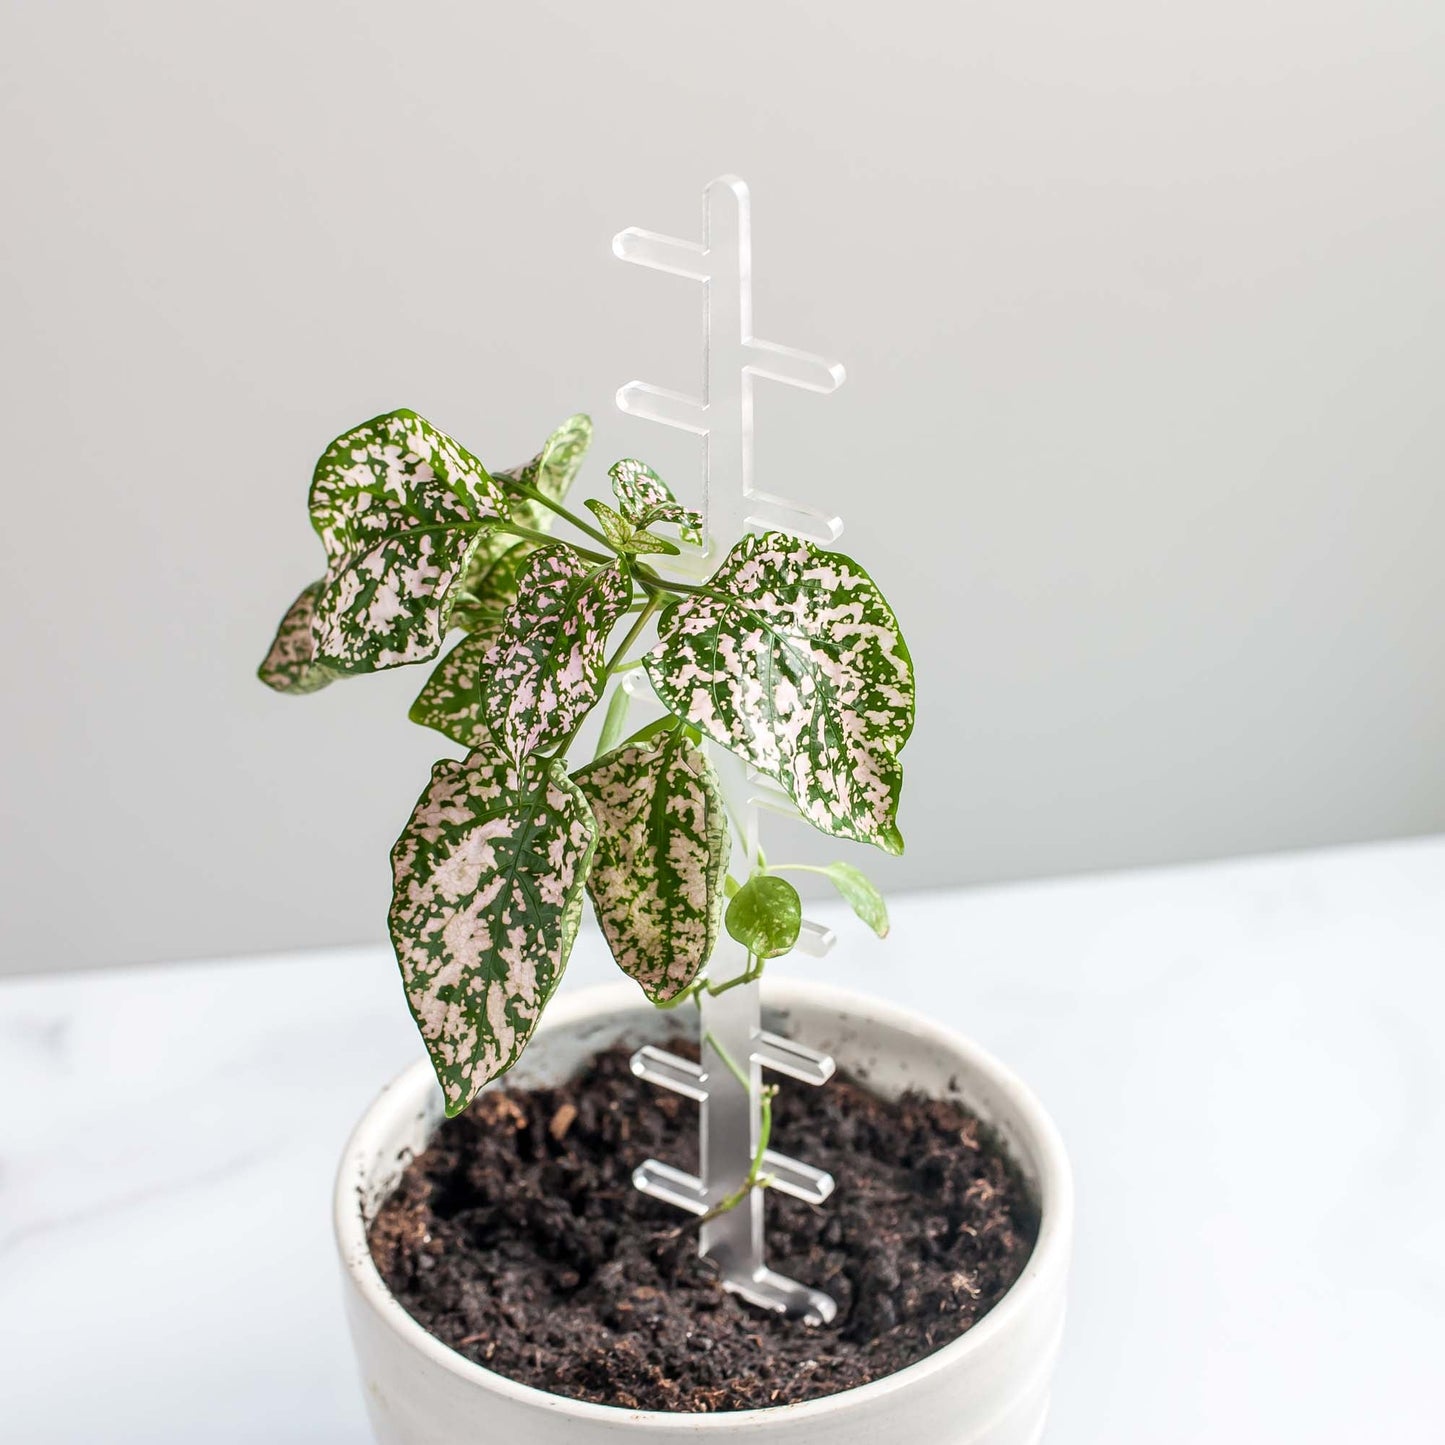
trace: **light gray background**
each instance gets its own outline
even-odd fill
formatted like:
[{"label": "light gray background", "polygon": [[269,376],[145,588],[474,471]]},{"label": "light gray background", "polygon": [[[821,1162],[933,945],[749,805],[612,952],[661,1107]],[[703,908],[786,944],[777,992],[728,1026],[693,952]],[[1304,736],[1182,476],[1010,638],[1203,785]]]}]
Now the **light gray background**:
[{"label": "light gray background", "polygon": [[698,464],[690,443],[614,413],[612,391],[634,375],[689,390],[697,380],[695,288],[614,262],[608,238],[628,223],[694,235],[706,180],[735,170],[754,187],[759,332],[846,360],[850,382],[830,400],[770,388],[761,400],[759,469],[768,483],[833,505],[904,621],[921,677],[921,723],[906,755],[905,858],[874,869],[888,887],[1012,878],[1417,832],[1445,826],[1441,463],[1445,458],[1445,9],[1429,0],[887,4],[354,4],[12,3],[0,23],[0,405],[4,414],[1,968],[11,972],[380,938],[390,844],[442,745],[403,720],[418,670],[282,700],[251,677],[281,610],[320,566],[303,505],[311,461],[333,434],[384,408],[412,405],[498,465],[523,459],[571,409],[595,413],[598,462],[641,451],[684,482]]}]

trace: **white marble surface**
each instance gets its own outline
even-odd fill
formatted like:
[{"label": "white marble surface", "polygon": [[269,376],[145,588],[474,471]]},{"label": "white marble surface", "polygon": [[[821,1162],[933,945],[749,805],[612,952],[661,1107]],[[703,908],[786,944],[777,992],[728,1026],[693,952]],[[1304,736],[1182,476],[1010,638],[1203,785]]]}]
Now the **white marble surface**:
[{"label": "white marble surface", "polygon": [[[971,1033],[1029,1077],[1057,1116],[1075,1159],[1080,1209],[1073,1306],[1049,1438],[1053,1445],[1167,1445],[1439,1440],[1438,1378],[1445,1334],[1445,839],[968,893],[920,895],[896,901],[894,937],[881,945],[851,926],[828,964],[791,963],[917,1006]],[[367,1438],[341,1315],[328,1220],[330,1177],[343,1137],[371,1094],[418,1051],[387,954],[347,951],[5,983],[0,995],[0,1440],[43,1442],[364,1442]],[[566,988],[608,975],[597,939],[584,937]]]}]

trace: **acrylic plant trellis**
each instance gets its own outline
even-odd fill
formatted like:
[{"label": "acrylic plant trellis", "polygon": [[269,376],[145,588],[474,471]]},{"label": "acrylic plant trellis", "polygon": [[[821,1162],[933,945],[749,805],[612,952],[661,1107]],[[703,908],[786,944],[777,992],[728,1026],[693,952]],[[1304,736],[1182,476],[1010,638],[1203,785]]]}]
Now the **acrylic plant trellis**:
[{"label": "acrylic plant trellis", "polygon": [[[748,187],[736,177],[722,177],[706,187],[702,244],[630,228],[614,237],[613,252],[624,261],[702,282],[704,302],[702,394],[694,398],[635,381],[621,388],[616,404],[629,415],[691,432],[704,438],[703,508],[707,556],[714,559],[749,528],[780,530],[828,545],[841,535],[842,520],[755,488],[753,469],[753,385],[760,378],[827,394],[845,380],[842,364],[757,339],[752,332],[750,211]],[[702,1109],[699,1175],[650,1159],[635,1172],[637,1188],[702,1217],[700,1252],[715,1262],[727,1287],[755,1304],[825,1323],[834,1317],[837,1305],[827,1294],[770,1270],[765,1263],[762,1191],[753,1188],[732,1210],[715,1211],[745,1186],[760,1137],[761,1074],[764,1069],[813,1085],[825,1084],[835,1070],[831,1057],[763,1030],[757,982],[701,996],[703,1046],[698,1064],[649,1045],[631,1060],[636,1076],[697,1101]],[[749,877],[759,852],[760,812],[798,817],[791,801],[773,783],[729,755],[713,748],[729,808],[742,836],[733,845],[738,876]],[[763,1173],[771,1187],[818,1204],[830,1195],[834,1182],[828,1173],[770,1150],[763,1155]],[[724,983],[745,973],[750,959],[742,946],[724,934],[708,967],[713,983]],[[833,945],[832,932],[806,920],[797,947],[819,957]]]}]

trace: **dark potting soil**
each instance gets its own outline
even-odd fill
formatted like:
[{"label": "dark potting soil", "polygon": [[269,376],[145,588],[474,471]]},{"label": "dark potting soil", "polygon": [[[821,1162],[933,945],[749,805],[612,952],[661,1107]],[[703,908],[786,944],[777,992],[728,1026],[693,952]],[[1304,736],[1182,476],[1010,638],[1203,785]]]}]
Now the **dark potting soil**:
[{"label": "dark potting soil", "polygon": [[648,1156],[688,1167],[697,1152],[698,1106],[641,1083],[630,1074],[626,1049],[599,1054],[585,1073],[558,1089],[484,1093],[468,1112],[443,1126],[426,1152],[411,1162],[370,1229],[371,1252],[388,1287],[420,1324],[452,1348],[499,1373],[552,1393],[609,1405],[677,1412],[708,1412],[774,1406],[831,1394],[894,1373],[955,1339],[988,1312],[1020,1274],[1036,1239],[1039,1216],[1029,1192],[989,1132],[961,1105],[911,1094],[889,1103],[844,1077],[817,1089],[785,1082],[775,1102],[774,1147],[833,1172],[838,1187],[824,1206],[813,1206],[770,1192],[766,1197],[769,1264],[834,1296],[840,1309],[832,1325],[812,1326],[754,1309],[725,1291],[696,1250],[696,1223],[633,1189],[630,1172]]}]

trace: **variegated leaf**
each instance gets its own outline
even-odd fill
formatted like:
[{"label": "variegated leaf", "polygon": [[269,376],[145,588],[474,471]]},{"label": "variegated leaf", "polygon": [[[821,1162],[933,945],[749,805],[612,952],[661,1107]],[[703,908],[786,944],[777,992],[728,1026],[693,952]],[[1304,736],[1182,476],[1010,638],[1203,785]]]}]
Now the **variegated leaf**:
[{"label": "variegated leaf", "polygon": [[473,748],[489,744],[492,736],[481,715],[481,679],[486,667],[488,654],[500,635],[505,616],[503,612],[492,612],[488,623],[477,617],[477,627],[443,656],[409,710],[410,720],[432,728],[466,747]]},{"label": "variegated leaf", "polygon": [[[496,473],[496,478],[505,487],[508,482],[522,482],[536,487],[543,495],[556,502],[564,499],[579,471],[592,438],[593,427],[590,417],[584,414],[576,414],[565,421],[550,435],[541,452],[527,463]],[[517,496],[509,491],[509,504],[513,518],[525,525],[545,530],[550,527],[553,513],[535,500]]]},{"label": "variegated leaf", "polygon": [[579,924],[582,891],[594,847],[595,825],[583,794],[556,763],[530,764],[522,771],[491,749],[477,749],[464,760],[440,761],[392,853],[394,888],[389,924],[410,1007],[444,1092],[448,1116],[462,1111],[480,1087],[515,1063],[561,977]]},{"label": "variegated leaf", "polygon": [[596,499],[588,499],[584,504],[593,514],[608,542],[618,551],[631,555],[665,554],[678,556],[680,548],[635,526],[606,504]]},{"label": "variegated leaf", "polygon": [[647,465],[635,459],[625,459],[614,464],[609,473],[622,514],[638,528],[643,529],[659,522],[676,523],[683,540],[700,546],[703,539],[701,514],[678,503],[667,484]]},{"label": "variegated leaf", "polygon": [[313,523],[324,544],[329,563],[325,587],[317,602],[314,627],[318,660],[342,673],[365,672],[424,660],[436,654],[446,633],[455,589],[487,530],[503,516],[503,492],[472,454],[413,412],[403,410],[377,417],[335,440],[316,465],[310,500]]},{"label": "variegated leaf", "polygon": [[782,783],[805,817],[824,833],[876,844],[894,854],[903,850],[895,819],[903,773],[897,758],[913,727],[914,711],[913,667],[893,612],[867,574],[853,560],[779,533],[746,536],[726,557],[705,591],[684,597],[661,614],[658,645],[644,659],[653,686],[668,709],[690,719],[708,736]]},{"label": "variegated leaf", "polygon": [[[450,625],[469,632],[495,628],[497,619],[508,611],[516,600],[519,577],[535,547],[530,541],[518,541],[496,533],[485,540],[474,556],[454,596]],[[494,550],[492,543],[513,541],[510,547]]]},{"label": "variegated leaf", "polygon": [[[579,469],[592,436],[592,422],[586,415],[579,414],[569,418],[550,435],[542,451],[530,461],[492,474],[506,493],[506,504],[511,520],[535,530],[550,531],[555,513],[509,484],[519,483],[531,484],[553,501],[563,501]],[[485,538],[473,554],[459,588],[451,619],[452,625],[474,631],[473,619],[497,606],[507,608],[515,596],[516,580],[523,564],[538,543],[499,532]]]},{"label": "variegated leaf", "polygon": [[566,738],[599,698],[606,679],[605,645],[612,628],[631,602],[631,583],[616,567],[591,565],[565,544],[543,546],[532,554],[520,579],[518,598],[504,620],[500,637],[486,659],[481,700],[482,716],[502,748],[517,760]]},{"label": "variegated leaf", "polygon": [[314,692],[335,680],[336,672],[315,662],[315,647],[313,635],[313,619],[316,601],[325,583],[318,580],[306,588],[288,610],[279,627],[266,657],[258,670],[258,675],[263,682],[279,692],[298,695]]},{"label": "variegated leaf", "polygon": [[616,962],[656,1004],[670,1000],[691,983],[712,952],[718,934],[722,904],[722,881],[730,851],[728,820],[717,774],[704,754],[676,728],[645,744],[622,746],[572,775],[588,800],[597,822],[597,849],[587,886],[601,927]]}]

